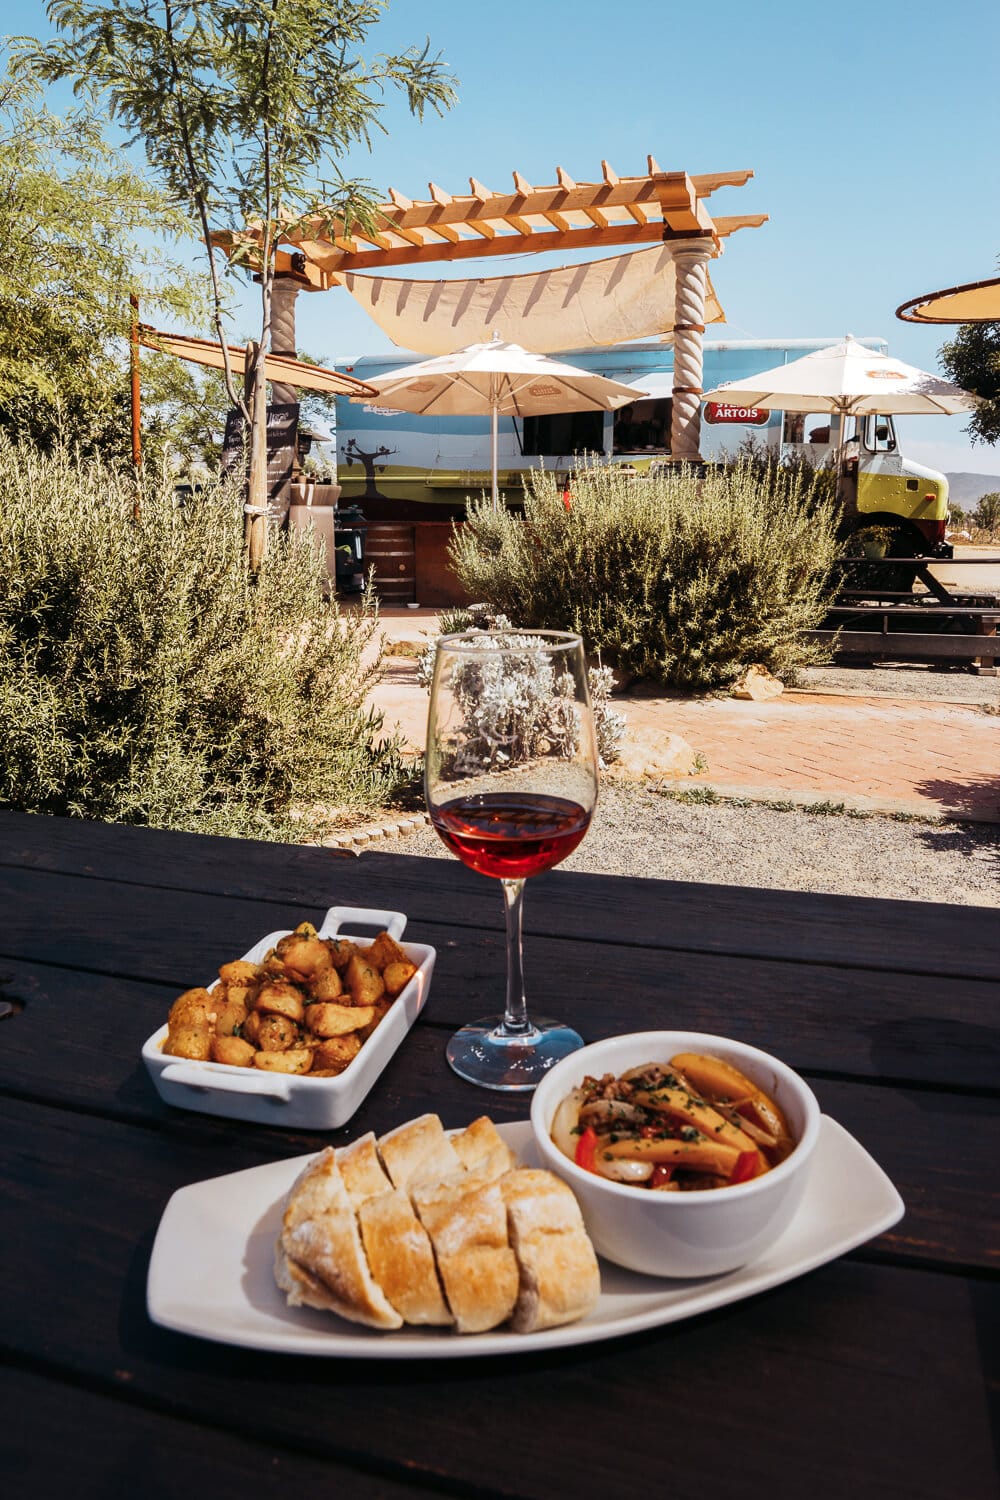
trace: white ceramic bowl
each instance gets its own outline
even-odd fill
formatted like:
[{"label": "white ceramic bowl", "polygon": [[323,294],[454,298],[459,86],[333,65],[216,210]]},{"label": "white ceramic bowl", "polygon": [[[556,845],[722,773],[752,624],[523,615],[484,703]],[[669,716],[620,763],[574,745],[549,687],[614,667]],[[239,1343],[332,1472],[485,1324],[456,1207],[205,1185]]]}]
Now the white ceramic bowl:
[{"label": "white ceramic bowl", "polygon": [[[428,997],[436,954],[432,946],[400,942],[407,957],[418,970],[347,1068],[332,1079],[280,1074],[207,1062],[190,1061],[169,1056],[162,1051],[167,1034],[166,1023],[150,1036],[142,1048],[142,1057],[158,1092],[166,1103],[188,1110],[290,1129],[333,1130],[351,1119],[420,1013]],[[320,937],[353,936],[357,926],[385,929],[399,942],[408,920],[403,913],[364,908],[338,907],[329,909],[318,932]],[[287,929],[265,935],[243,958],[256,964],[287,933]],[[359,946],[364,948],[372,939],[357,936]]]},{"label": "white ceramic bowl", "polygon": [[[532,1097],[531,1122],[541,1162],[570,1185],[580,1204],[590,1237],[600,1255],[628,1269],[658,1276],[688,1278],[727,1273],[755,1259],[773,1243],[790,1222],[801,1200],[820,1126],[820,1109],[809,1086],[788,1066],[761,1050],[730,1039],[697,1032],[655,1031],[624,1035],[591,1044],[563,1059],[545,1077]],[[796,1145],[785,1161],[761,1177],[725,1189],[664,1193],[619,1184],[586,1171],[567,1158],[551,1140],[550,1128],[558,1103],[588,1076],[616,1075],[645,1063],[665,1063],[682,1051],[706,1053],[732,1063],[774,1098],[785,1114]]]}]

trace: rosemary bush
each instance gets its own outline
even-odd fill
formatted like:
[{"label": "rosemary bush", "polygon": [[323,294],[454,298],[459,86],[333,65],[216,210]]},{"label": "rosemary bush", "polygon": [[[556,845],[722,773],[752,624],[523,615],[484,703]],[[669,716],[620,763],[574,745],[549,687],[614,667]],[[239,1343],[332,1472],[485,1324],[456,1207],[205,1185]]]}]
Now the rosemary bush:
[{"label": "rosemary bush", "polygon": [[168,475],[149,477],[137,500],[132,478],[94,461],[80,461],[63,452],[48,456],[0,441],[0,562],[5,586],[0,603],[0,805],[20,810],[229,835],[298,840],[318,836],[341,814],[385,802],[404,776],[397,743],[378,739],[382,719],[365,709],[366,692],[379,666],[361,658],[378,629],[375,616],[343,616],[324,597],[324,567],[316,546],[296,532],[277,538],[256,580],[249,579],[243,557],[242,514],[233,492],[211,486],[181,508]]},{"label": "rosemary bush", "polygon": [[624,673],[699,692],[727,685],[749,664],[762,664],[780,676],[824,657],[822,650],[805,642],[802,631],[821,625],[832,592],[831,571],[836,552],[836,509],[805,474],[776,469],[762,480],[754,464],[744,461],[702,476],[686,469],[637,480],[611,467],[588,466],[577,475],[568,511],[551,474],[534,470],[528,479],[523,520],[481,502],[470,504],[468,523],[451,542],[451,564],[465,588],[523,628],[566,628],[580,632],[589,651],[606,653]]}]

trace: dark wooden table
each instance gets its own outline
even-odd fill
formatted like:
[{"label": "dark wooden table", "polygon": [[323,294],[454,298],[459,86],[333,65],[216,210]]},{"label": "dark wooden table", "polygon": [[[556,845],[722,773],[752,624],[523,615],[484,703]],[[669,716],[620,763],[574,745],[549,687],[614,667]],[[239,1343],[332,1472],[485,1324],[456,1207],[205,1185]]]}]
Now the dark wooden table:
[{"label": "dark wooden table", "polygon": [[810,1079],[824,1107],[863,1143],[897,1183],[908,1210],[896,1228],[843,1259],[754,1299],[627,1339],[513,1358],[371,1363],[289,1357],[227,1347],[163,1331],[146,1318],[145,1285],[150,1249],[164,1205],[179,1186],[316,1148],[326,1140],[172,1110],[160,1103],[137,1056],[175,995],[271,931],[347,903],[405,909],[411,937],[440,951],[428,1009],[355,1118],[333,1141],[388,1128],[431,1106],[455,1126],[488,1108],[498,1120],[525,1116],[525,1096],[489,1096],[452,1076],[443,1059],[444,1040],[457,1023],[495,1008],[502,994],[503,945],[498,891],[453,861],[282,847],[0,813],[0,994],[14,1009],[0,1024],[3,1226],[4,1492],[33,1497],[284,1497],[306,1493],[392,1500],[409,1493],[517,1497],[666,1495],[993,1500],[998,1488],[991,1411],[997,1389],[1000,934],[996,911],[552,872],[532,882],[527,905],[528,989],[576,1022],[586,1038],[665,1025],[723,1031],[778,1053]]}]

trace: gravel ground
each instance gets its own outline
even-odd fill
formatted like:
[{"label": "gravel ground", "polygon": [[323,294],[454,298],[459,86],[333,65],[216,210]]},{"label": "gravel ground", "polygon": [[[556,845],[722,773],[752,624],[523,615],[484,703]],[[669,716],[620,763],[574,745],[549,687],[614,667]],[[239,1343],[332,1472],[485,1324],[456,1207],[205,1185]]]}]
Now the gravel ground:
[{"label": "gravel ground", "polygon": [[908,665],[864,668],[824,666],[801,670],[796,686],[802,691],[839,694],[851,696],[908,698],[926,701],[945,701],[1000,709],[1000,677],[979,676],[962,669],[912,664]]},{"label": "gravel ground", "polygon": [[[1000,906],[1000,825],[908,822],[877,816],[867,817],[787,811],[759,804],[695,804],[660,794],[642,785],[605,779],[595,820],[584,842],[562,868],[646,878],[659,878],[994,907]],[[430,827],[377,846],[389,852],[441,858],[445,848]]]}]

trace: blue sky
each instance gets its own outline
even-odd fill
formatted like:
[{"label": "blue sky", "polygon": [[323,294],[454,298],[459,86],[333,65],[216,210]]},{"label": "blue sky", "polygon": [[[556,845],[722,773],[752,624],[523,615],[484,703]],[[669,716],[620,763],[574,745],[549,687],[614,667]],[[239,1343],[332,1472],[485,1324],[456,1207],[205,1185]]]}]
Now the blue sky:
[{"label": "blue sky", "polygon": [[[382,190],[392,185],[411,197],[424,197],[429,178],[453,193],[465,192],[470,175],[499,190],[510,184],[513,169],[535,184],[554,183],[557,165],[581,182],[599,178],[602,157],[622,176],[642,173],[649,153],[666,169],[697,173],[751,167],[756,176],[743,188],[720,190],[709,202],[713,213],[765,212],[768,224],[732,235],[710,271],[729,323],[711,331],[717,337],[773,339],[880,334],[900,358],[933,371],[947,330],[906,325],[893,316],[896,306],[920,293],[994,275],[1000,253],[996,77],[1000,46],[1000,6],[956,0],[949,5],[849,0],[830,8],[783,0],[680,5],[674,0],[634,0],[619,7],[588,0],[508,0],[492,5],[460,0],[395,0],[374,36],[379,50],[430,39],[459,78],[459,103],[446,117],[415,125],[401,102],[389,101],[383,117],[389,133],[344,165]],[[392,347],[345,293],[299,298],[299,339],[311,352],[331,358]],[[902,446],[909,456],[943,469],[1000,473],[1000,447],[970,446],[962,417],[901,420]],[[7,0],[4,30],[48,34],[43,3]],[[466,262],[494,275],[513,262]]]}]

